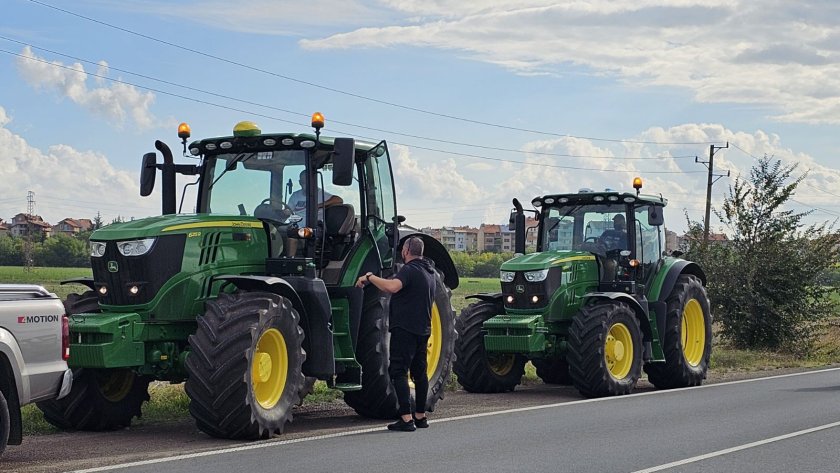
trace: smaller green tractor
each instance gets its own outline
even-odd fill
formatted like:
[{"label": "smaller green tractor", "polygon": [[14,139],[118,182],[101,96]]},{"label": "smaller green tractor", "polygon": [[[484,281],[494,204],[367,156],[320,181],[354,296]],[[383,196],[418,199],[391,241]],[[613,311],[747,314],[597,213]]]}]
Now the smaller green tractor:
[{"label": "smaller green tractor", "polygon": [[532,199],[538,224],[537,252],[525,254],[525,211],[515,198],[511,221],[515,228],[517,256],[500,266],[501,293],[469,295],[478,301],[465,308],[455,322],[457,332],[455,372],[461,385],[469,392],[508,392],[520,383],[526,362],[530,360],[545,383],[572,384],[587,398],[631,393],[645,368],[649,381],[658,388],[674,388],[700,385],[707,375],[712,340],[710,304],[705,290],[706,276],[698,264],[675,257],[663,256],[663,210],[668,201],[660,196],[640,194],[642,179],[636,178],[633,183],[636,192],[596,191],[585,189],[578,193],[547,195]]}]

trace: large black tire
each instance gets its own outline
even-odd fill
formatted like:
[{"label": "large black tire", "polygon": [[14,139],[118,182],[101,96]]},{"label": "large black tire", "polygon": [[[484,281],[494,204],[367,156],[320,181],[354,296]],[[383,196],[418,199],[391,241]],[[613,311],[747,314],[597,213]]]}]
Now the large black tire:
[{"label": "large black tire", "polygon": [[8,443],[10,430],[10,415],[7,402],[4,394],[0,390],[0,456],[3,453]]},{"label": "large black tire", "polygon": [[234,294],[220,294],[216,300],[207,302],[205,314],[197,318],[198,326],[196,333],[188,337],[191,351],[186,361],[188,376],[185,389],[190,400],[189,410],[200,430],[214,437],[233,439],[250,439],[267,438],[273,434],[282,432],[286,423],[292,420],[292,407],[299,403],[304,383],[304,377],[301,371],[305,356],[302,346],[304,334],[299,325],[299,315],[288,299],[274,294],[261,292],[238,292]]},{"label": "large black tire", "polygon": [[650,382],[660,389],[678,388],[700,385],[706,376],[710,361],[712,337],[712,319],[708,297],[700,279],[694,275],[680,275],[675,286],[667,300],[666,327],[662,339],[665,362],[650,362],[644,366]]},{"label": "large black tire", "polygon": [[150,379],[136,374],[130,369],[81,369],[74,370],[74,379],[70,393],[62,399],[38,402],[37,406],[43,411],[45,419],[57,428],[65,430],[106,431],[130,426],[133,417],[141,417],[141,405],[149,399],[148,388]]},{"label": "large black tire", "polygon": [[[80,369],[74,369],[74,379],[70,393],[60,400],[50,400],[37,403],[47,421],[58,428],[66,430],[106,431],[130,426],[133,417],[140,417],[142,404],[149,399],[148,388],[150,379],[136,374],[130,369]],[[95,291],[86,291],[81,294],[71,293],[64,302],[65,310],[68,315],[100,312],[98,299]]]},{"label": "large black tire", "polygon": [[582,395],[589,397],[597,397],[628,394],[633,390],[641,374],[642,354],[642,338],[639,323],[634,312],[627,303],[615,301],[600,301],[584,307],[574,316],[570,330],[567,359],[572,382]]},{"label": "large black tire", "polygon": [[[358,391],[349,391],[344,393],[345,402],[361,416],[378,419],[391,419],[398,416],[398,403],[395,391],[388,373],[389,359],[389,348],[388,317],[385,307],[385,301],[372,292],[365,305],[357,346],[357,358],[362,366],[362,389]],[[457,336],[454,313],[451,307],[451,290],[443,284],[439,273],[436,277],[436,292],[432,310],[433,319],[428,358],[432,360],[429,367],[429,390],[427,394],[426,411],[433,412],[437,402],[443,398],[445,386],[451,372]]]},{"label": "large black tire", "polygon": [[545,384],[572,385],[572,380],[569,371],[569,366],[566,359],[534,359],[530,361],[535,366],[537,376],[541,378]]},{"label": "large black tire", "polygon": [[485,393],[495,393],[512,391],[521,381],[527,359],[520,354],[500,355],[489,355],[485,352],[483,323],[495,315],[505,313],[502,305],[494,302],[484,301],[479,301],[463,309],[460,315],[456,320],[456,329],[460,335],[456,348],[456,360],[453,368],[459,382],[468,392]]}]

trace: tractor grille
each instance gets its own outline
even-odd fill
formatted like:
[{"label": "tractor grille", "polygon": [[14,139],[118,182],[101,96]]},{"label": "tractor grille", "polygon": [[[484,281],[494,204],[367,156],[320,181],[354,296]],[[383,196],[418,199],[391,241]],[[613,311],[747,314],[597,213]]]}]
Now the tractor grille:
[{"label": "tractor grille", "polygon": [[[560,267],[555,267],[550,269],[546,279],[539,282],[527,282],[523,272],[519,271],[516,272],[513,282],[501,284],[504,304],[506,308],[515,309],[538,309],[546,307],[548,302],[555,290],[559,287],[561,279],[562,271]],[[509,302],[509,296],[513,296],[513,303]],[[538,299],[534,302],[534,296]]]},{"label": "tractor grille", "polygon": [[[120,254],[116,246],[117,241],[108,241],[104,256],[91,258],[94,280],[100,303],[110,305],[131,305],[147,303],[152,300],[164,284],[173,276],[181,271],[186,235],[182,234],[158,237],[150,251],[144,255],[127,257]],[[129,289],[135,285],[138,289],[137,293],[132,295]],[[103,285],[107,291],[105,295],[101,294]],[[113,270],[114,263],[116,263],[116,271]]]}]

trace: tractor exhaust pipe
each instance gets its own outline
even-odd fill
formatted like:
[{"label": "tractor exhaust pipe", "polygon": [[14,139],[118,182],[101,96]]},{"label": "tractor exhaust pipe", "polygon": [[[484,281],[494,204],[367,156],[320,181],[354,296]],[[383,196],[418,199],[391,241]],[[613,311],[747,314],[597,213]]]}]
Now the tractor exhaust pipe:
[{"label": "tractor exhaust pipe", "polygon": [[161,167],[162,189],[161,188],[162,198],[162,215],[176,214],[176,167],[171,150],[163,141],[155,140],[155,147],[163,156],[163,163]]},{"label": "tractor exhaust pipe", "polygon": [[516,254],[525,254],[526,243],[525,232],[525,226],[526,220],[523,208],[518,199],[514,198],[513,203],[515,210],[511,215],[511,220],[514,225],[515,237],[514,249]]}]

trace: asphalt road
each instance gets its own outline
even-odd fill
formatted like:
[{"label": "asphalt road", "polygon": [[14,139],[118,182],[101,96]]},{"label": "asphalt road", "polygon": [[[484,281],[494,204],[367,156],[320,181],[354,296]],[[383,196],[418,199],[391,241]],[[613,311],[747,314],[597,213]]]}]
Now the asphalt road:
[{"label": "asphalt road", "polygon": [[531,472],[679,472],[789,472],[793,471],[840,472],[840,454],[836,447],[840,438],[840,369],[835,369],[709,385],[698,388],[668,391],[649,391],[630,396],[592,400],[577,400],[522,407],[510,400],[508,410],[494,410],[435,420],[429,429],[410,433],[389,432],[380,425],[319,435],[276,439],[173,457],[142,461],[131,465],[97,468],[86,471],[157,472],[164,470],[184,472],[281,471],[415,472],[456,471],[460,473],[502,471]]}]

